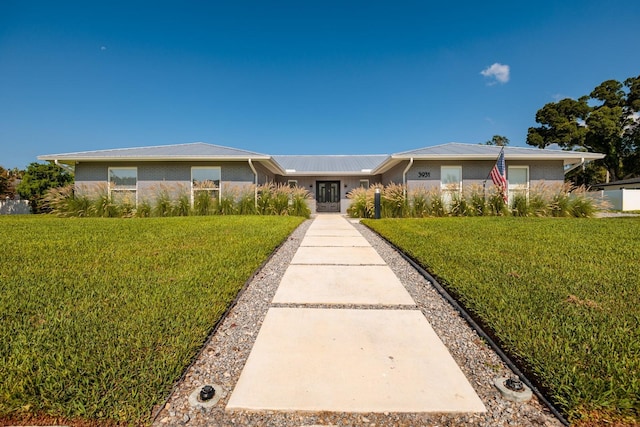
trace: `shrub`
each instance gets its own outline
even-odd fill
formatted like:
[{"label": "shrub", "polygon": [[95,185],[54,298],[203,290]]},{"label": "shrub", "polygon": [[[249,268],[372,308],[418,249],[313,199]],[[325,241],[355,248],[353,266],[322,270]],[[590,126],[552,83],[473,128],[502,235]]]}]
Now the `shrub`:
[{"label": "shrub", "polygon": [[241,193],[238,200],[237,205],[237,210],[238,214],[243,215],[249,215],[257,213],[256,206],[256,197],[255,199],[256,191],[256,187],[252,185],[250,188],[245,188]]},{"label": "shrub", "polygon": [[347,209],[347,213],[350,217],[355,218],[368,218],[374,216],[367,210],[367,196],[368,190],[362,187],[357,187],[359,188],[355,188],[348,193],[346,197],[352,201]]},{"label": "shrub", "polygon": [[431,193],[429,208],[430,206],[430,215],[437,217],[442,217],[446,215],[445,203],[442,195],[440,191]]},{"label": "shrub", "polygon": [[504,199],[502,193],[499,191],[494,191],[489,195],[488,204],[491,213],[496,216],[505,216],[509,214],[509,210],[507,204]]},{"label": "shrub", "polygon": [[529,216],[529,206],[526,194],[518,193],[514,197],[511,206],[512,215],[515,216],[521,216],[519,217]]},{"label": "shrub", "polygon": [[236,213],[235,202],[235,191],[229,191],[224,193],[220,199],[220,203],[219,206],[218,213],[224,215],[232,215]]},{"label": "shrub", "polygon": [[181,191],[175,204],[173,207],[173,216],[188,216],[191,211],[191,206],[189,197],[185,191]]},{"label": "shrub", "polygon": [[288,214],[294,216],[298,216],[306,218],[310,218],[311,214],[311,211],[308,205],[307,200],[311,199],[311,194],[304,188],[296,187],[291,189],[291,203],[289,206],[289,210]]},{"label": "shrub", "polygon": [[197,215],[201,216],[214,214],[217,210],[217,199],[213,198],[208,191],[197,191],[194,195],[194,201],[193,212]]},{"label": "shrub", "polygon": [[287,215],[289,212],[289,205],[290,201],[289,192],[289,186],[285,184],[278,184],[273,187],[273,192],[271,200],[270,199],[271,205],[269,210],[272,215]]},{"label": "shrub", "polygon": [[155,201],[155,205],[153,209],[153,214],[158,217],[166,217],[171,216],[172,210],[172,206],[171,197],[168,190],[165,186],[161,186],[157,192]]},{"label": "shrub", "polygon": [[489,207],[485,196],[485,192],[484,188],[477,185],[473,185],[463,190],[468,195],[469,201],[469,206],[468,210],[469,216],[488,216],[491,212]]},{"label": "shrub", "polygon": [[73,184],[61,187],[48,189],[43,198],[43,204],[44,210],[61,217],[70,217],[74,216],[81,217],[89,216],[91,213],[91,201],[87,196],[83,195],[79,196],[75,193]]},{"label": "shrub", "polygon": [[148,200],[144,199],[138,206],[136,210],[136,216],[142,218],[147,218],[151,216],[152,210],[151,204],[150,204]]},{"label": "shrub", "polygon": [[424,188],[420,187],[409,195],[410,203],[410,215],[413,217],[420,218],[425,217],[429,215],[429,210],[428,196]]},{"label": "shrub", "polygon": [[405,186],[392,183],[384,187],[381,193],[381,217],[399,218],[406,217],[408,213],[408,206],[407,204]]}]

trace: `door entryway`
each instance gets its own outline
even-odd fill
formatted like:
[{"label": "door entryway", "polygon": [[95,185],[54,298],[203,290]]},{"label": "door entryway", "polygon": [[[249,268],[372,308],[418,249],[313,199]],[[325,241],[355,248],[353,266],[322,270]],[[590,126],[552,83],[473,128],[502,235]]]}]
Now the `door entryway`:
[{"label": "door entryway", "polygon": [[316,181],[316,212],[340,212],[340,181]]}]

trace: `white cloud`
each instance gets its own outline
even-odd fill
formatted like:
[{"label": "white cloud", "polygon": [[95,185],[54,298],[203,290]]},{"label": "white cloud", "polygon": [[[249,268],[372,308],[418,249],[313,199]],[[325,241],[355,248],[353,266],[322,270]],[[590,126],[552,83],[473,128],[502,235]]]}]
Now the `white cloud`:
[{"label": "white cloud", "polygon": [[510,66],[498,63],[494,63],[489,67],[481,71],[482,75],[491,79],[489,85],[493,85],[497,83],[507,83],[510,78]]}]

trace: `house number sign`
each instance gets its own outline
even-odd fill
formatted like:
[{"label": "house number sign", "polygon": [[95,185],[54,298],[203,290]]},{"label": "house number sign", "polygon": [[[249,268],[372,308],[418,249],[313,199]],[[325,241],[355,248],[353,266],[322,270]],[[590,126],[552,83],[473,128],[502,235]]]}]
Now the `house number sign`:
[{"label": "house number sign", "polygon": [[429,178],[430,176],[430,171],[418,171],[418,178]]}]

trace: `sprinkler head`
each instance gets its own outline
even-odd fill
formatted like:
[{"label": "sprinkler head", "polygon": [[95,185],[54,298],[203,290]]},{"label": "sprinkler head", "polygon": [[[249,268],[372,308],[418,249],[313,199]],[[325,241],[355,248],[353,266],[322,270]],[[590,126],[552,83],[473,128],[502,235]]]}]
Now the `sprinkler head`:
[{"label": "sprinkler head", "polygon": [[201,390],[199,394],[200,400],[205,401],[207,401],[213,398],[215,394],[215,390],[212,386],[208,385],[205,385]]},{"label": "sprinkler head", "polygon": [[507,388],[513,391],[520,392],[524,390],[524,384],[518,379],[509,378],[504,383]]}]

